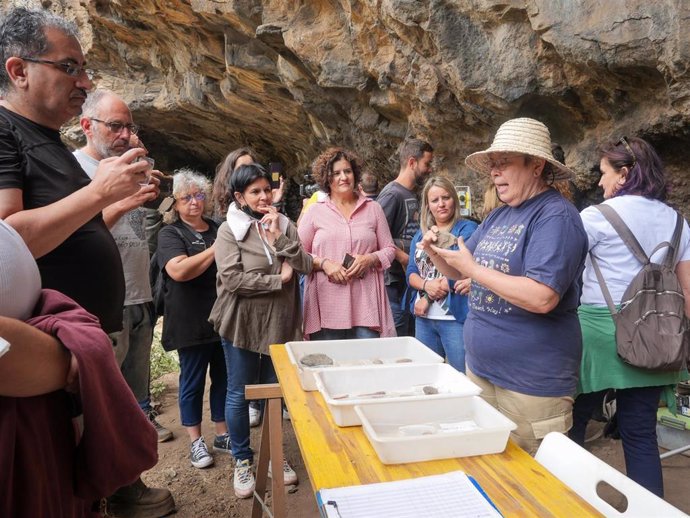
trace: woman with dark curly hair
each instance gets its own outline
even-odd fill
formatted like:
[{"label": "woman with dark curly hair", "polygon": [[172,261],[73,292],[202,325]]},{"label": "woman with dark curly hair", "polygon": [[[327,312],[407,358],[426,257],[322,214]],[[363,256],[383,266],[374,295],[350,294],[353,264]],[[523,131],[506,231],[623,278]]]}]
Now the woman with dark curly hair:
[{"label": "woman with dark curly hair", "polygon": [[357,187],[362,173],[362,160],[349,150],[336,147],[324,151],[312,164],[313,176],[327,196],[318,202],[304,215],[299,227],[299,235],[306,251],[313,255],[318,266],[306,279],[304,302],[304,334],[315,340],[358,338],[372,338],[382,336],[395,336],[395,329],[383,279],[383,271],[389,267],[395,255],[395,249],[383,211],[378,204],[359,194]]}]

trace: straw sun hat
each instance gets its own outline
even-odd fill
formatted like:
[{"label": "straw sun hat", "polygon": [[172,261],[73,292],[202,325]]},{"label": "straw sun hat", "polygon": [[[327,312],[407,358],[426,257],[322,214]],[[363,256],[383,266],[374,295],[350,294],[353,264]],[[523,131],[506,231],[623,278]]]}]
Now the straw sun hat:
[{"label": "straw sun hat", "polygon": [[515,118],[507,121],[500,126],[489,149],[471,154],[465,160],[466,165],[472,169],[482,173],[490,173],[489,154],[497,152],[506,152],[519,153],[544,159],[554,166],[554,173],[553,180],[566,180],[573,177],[574,173],[563,164],[554,158],[551,149],[551,139],[549,130],[542,122],[529,118]]}]

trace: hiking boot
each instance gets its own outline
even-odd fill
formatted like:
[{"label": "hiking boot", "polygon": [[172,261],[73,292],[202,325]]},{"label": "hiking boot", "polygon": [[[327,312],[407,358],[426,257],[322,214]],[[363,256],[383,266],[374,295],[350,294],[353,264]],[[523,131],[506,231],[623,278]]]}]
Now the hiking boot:
[{"label": "hiking boot", "polygon": [[158,436],[158,443],[164,442],[173,438],[173,432],[160,424],[155,418],[159,415],[152,409],[145,412],[149,420],[155,428]]},{"label": "hiking boot", "polygon": [[216,435],[213,444],[213,450],[215,451],[224,452],[230,454],[232,454],[230,435],[227,432],[221,435]]},{"label": "hiking boot", "polygon": [[119,489],[111,496],[107,500],[106,507],[108,515],[125,518],[158,518],[167,516],[175,511],[175,502],[169,490],[160,488],[148,488],[140,478],[130,486],[125,486]]},{"label": "hiking boot", "polygon": [[254,427],[258,426],[261,422],[261,414],[260,407],[249,404],[249,419],[250,427]]},{"label": "hiking boot", "polygon": [[191,464],[198,469],[209,467],[214,463],[214,459],[209,453],[203,437],[200,437],[192,442],[190,455],[191,459]]},{"label": "hiking boot", "polygon": [[[298,478],[296,473],[284,458],[283,463],[283,470],[284,484],[285,486],[296,485],[298,482]],[[272,470],[271,463],[269,460],[268,476],[272,478]]]},{"label": "hiking boot", "polygon": [[255,489],[255,479],[253,471],[253,468],[249,459],[245,459],[237,462],[234,471],[234,477],[233,484],[236,497],[241,498],[248,498],[254,495],[253,494]]}]

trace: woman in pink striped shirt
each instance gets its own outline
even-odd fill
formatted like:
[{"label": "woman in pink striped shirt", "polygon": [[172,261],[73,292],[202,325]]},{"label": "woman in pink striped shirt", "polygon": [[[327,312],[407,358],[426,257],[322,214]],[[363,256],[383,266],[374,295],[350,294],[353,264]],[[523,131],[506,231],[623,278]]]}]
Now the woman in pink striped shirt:
[{"label": "woman in pink striped shirt", "polygon": [[306,279],[304,298],[304,334],[313,340],[360,338],[372,338],[395,335],[395,328],[384,284],[383,271],[390,266],[395,254],[395,249],[383,211],[377,203],[358,193],[357,188],[361,174],[362,162],[355,154],[342,148],[329,148],[313,162],[312,171],[315,179],[328,196],[314,204],[302,219],[298,231],[305,250],[314,256],[318,267]]}]

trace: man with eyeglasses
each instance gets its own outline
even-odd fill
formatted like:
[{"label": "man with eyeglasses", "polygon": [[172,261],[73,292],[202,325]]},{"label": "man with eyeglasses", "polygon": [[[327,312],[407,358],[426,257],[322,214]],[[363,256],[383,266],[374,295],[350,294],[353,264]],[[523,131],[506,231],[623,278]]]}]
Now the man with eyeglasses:
[{"label": "man with eyeglasses", "polygon": [[[146,210],[141,206],[147,201],[155,199],[158,193],[156,184],[151,182],[136,193],[104,209],[103,218],[114,237],[121,257],[125,276],[126,293],[124,305],[123,330],[110,334],[114,347],[115,355],[124,377],[143,411],[157,430],[159,443],[172,439],[173,433],[155,420],[157,415],[151,406],[150,391],[150,355],[156,316],[153,308],[151,288],[149,280],[149,252],[145,226]],[[82,109],[80,124],[87,140],[86,146],[75,151],[74,155],[89,177],[93,178],[101,160],[122,155],[130,149],[130,140],[139,129],[132,122],[132,115],[126,103],[118,96],[109,90],[99,89],[90,93]]]},{"label": "man with eyeglasses", "polygon": [[[59,131],[62,125],[80,113],[87,93],[92,87],[75,25],[47,11],[13,8],[0,15],[0,185],[0,217],[17,230],[37,260],[43,286],[66,294],[98,318],[104,331],[109,333],[121,330],[125,289],[123,270],[117,246],[101,215],[103,209],[139,191],[148,163],[133,161],[146,153],[141,149],[131,149],[120,156],[101,160],[93,180],[89,179],[61,140]],[[148,489],[140,480],[116,493],[129,515],[144,516],[161,516],[174,510],[174,503],[169,491]],[[125,455],[135,455],[137,450],[144,451],[144,445],[117,445],[103,444],[104,448],[119,447]]]}]

